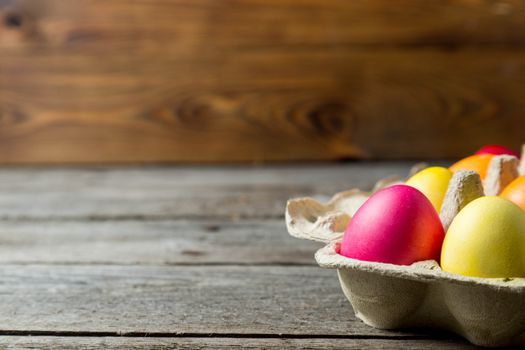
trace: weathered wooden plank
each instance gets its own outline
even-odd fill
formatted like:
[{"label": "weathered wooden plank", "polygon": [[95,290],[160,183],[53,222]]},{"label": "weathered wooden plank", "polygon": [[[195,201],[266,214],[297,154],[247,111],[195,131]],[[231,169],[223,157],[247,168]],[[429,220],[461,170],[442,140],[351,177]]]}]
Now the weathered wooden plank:
[{"label": "weathered wooden plank", "polygon": [[267,265],[278,264],[304,264],[315,265],[313,254],[321,246],[309,241],[294,239],[287,234],[282,219],[264,221],[254,220],[234,222],[222,221],[104,221],[100,222],[88,221],[79,222],[65,221],[25,222],[14,221],[0,222],[0,263],[99,264],[259,264]]},{"label": "weathered wooden plank", "polygon": [[315,196],[321,199],[327,199],[336,192],[354,187],[370,188],[375,181],[392,174],[405,175],[412,163],[357,163],[345,165],[322,166],[224,167],[216,168],[204,167],[62,169],[0,169],[0,218],[14,219],[18,218],[75,219],[87,218],[106,219],[155,218],[159,219],[189,217],[195,218],[212,217],[236,219],[240,217],[284,217],[285,202],[290,198],[301,196]]},{"label": "weathered wooden plank", "polygon": [[491,1],[387,1],[304,0],[176,1],[122,1],[2,0],[0,8],[0,164],[82,162],[257,161],[268,160],[361,158],[458,157],[487,142],[500,142],[516,148],[523,140],[519,128],[525,107],[521,93],[525,72],[525,59],[519,52],[525,43],[524,24],[525,5],[517,0],[502,3]]},{"label": "weathered wooden plank", "polygon": [[202,334],[230,335],[234,334],[329,335],[407,337],[416,333],[391,332],[374,329],[356,320],[350,305],[343,295],[335,272],[314,267],[185,266],[169,267],[147,266],[84,266],[0,265],[0,331],[47,332],[102,332],[115,335],[131,333],[136,334]]},{"label": "weathered wooden plank", "polygon": [[0,346],[7,349],[76,349],[83,350],[104,348],[105,349],[165,349],[271,349],[357,349],[404,349],[408,350],[427,349],[476,349],[478,348],[461,340],[440,340],[406,339],[401,340],[391,339],[307,339],[229,338],[154,338],[150,337],[144,338],[116,337],[43,337],[39,336],[25,337],[0,337]]}]

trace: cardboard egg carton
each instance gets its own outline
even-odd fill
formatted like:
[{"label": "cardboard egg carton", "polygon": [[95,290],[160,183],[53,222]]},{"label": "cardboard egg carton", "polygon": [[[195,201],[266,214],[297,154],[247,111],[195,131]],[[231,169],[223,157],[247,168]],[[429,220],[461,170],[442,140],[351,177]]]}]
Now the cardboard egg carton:
[{"label": "cardboard egg carton", "polygon": [[[377,183],[371,193],[355,189],[336,194],[328,203],[322,203],[310,198],[289,199],[286,210],[286,222],[289,233],[295,237],[322,242],[327,244],[315,254],[316,261],[323,268],[337,269],[342,289],[353,308],[357,317],[370,326],[383,329],[396,329],[412,327],[432,327],[449,330],[461,335],[474,344],[489,347],[525,344],[525,278],[480,278],[463,276],[444,272],[435,260],[417,262],[408,266],[362,261],[338,255],[339,245],[348,221],[372,193],[389,185],[403,182],[398,178],[388,178]],[[440,218],[446,230],[457,213],[469,202],[483,195],[496,195],[510,182],[520,174],[525,173],[525,157],[519,165],[517,158],[510,156],[496,156],[491,160],[485,181],[481,181],[477,173],[470,171],[458,171],[452,176],[440,213]],[[412,172],[420,170],[422,166],[418,166]]]}]

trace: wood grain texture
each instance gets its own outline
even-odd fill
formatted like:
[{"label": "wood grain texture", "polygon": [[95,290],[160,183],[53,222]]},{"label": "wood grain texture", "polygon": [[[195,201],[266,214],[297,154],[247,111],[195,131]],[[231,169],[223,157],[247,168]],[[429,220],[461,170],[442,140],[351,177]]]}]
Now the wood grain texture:
[{"label": "wood grain texture", "polygon": [[[113,48],[118,44],[122,47],[142,47],[160,50],[159,44],[169,43],[168,48],[186,48],[212,51],[218,48],[230,48],[259,49],[265,46],[288,48],[292,47],[373,45],[406,46],[483,44],[523,44],[525,40],[522,18],[525,14],[525,5],[519,0],[498,1],[484,0],[471,1],[467,0],[430,0],[422,2],[415,0],[399,0],[394,7],[389,0],[358,0],[354,1],[334,0],[325,1],[313,0],[248,0],[226,1],[200,0],[131,0],[83,0],[65,3],[60,0],[2,0],[3,10],[8,19],[20,15],[20,25],[13,25],[13,21],[6,22],[2,32],[5,46],[24,46],[27,42],[58,47],[71,44]],[[18,33],[24,40],[14,41],[17,28],[26,29]]]},{"label": "wood grain texture", "polygon": [[202,264],[269,265],[315,265],[314,252],[322,246],[310,241],[294,239],[287,234],[283,219],[277,220],[252,220],[235,222],[213,221],[110,221],[96,222],[88,221],[0,222],[0,263],[76,264],[177,265]]},{"label": "wood grain texture", "polygon": [[[372,328],[357,320],[341,289],[335,272],[314,266],[293,266],[311,263],[315,244],[289,238],[282,219],[283,197],[291,193],[326,198],[341,187],[351,186],[368,187],[378,178],[394,173],[406,174],[410,163],[360,163],[342,166],[227,167],[48,169],[14,168],[0,170],[0,334],[0,349],[92,349],[99,348],[206,349],[210,348],[229,349],[340,349],[432,349],[473,348],[453,334],[428,330],[385,331]],[[181,198],[196,203],[181,211]],[[242,211],[243,206],[254,206],[256,211]],[[238,219],[238,211],[253,219]],[[241,195],[251,200],[231,200]],[[169,216],[179,216],[186,219],[172,220]],[[203,213],[202,204],[210,206]]]},{"label": "wood grain texture", "polygon": [[428,340],[410,339],[406,340],[378,339],[288,339],[234,338],[156,338],[152,337],[142,338],[116,337],[49,337],[34,336],[30,337],[0,337],[0,346],[6,349],[54,349],[58,350],[67,349],[83,350],[100,349],[152,349],[156,350],[171,349],[189,349],[193,350],[212,349],[281,349],[285,350],[292,349],[357,349],[404,349],[408,350],[427,349],[479,349],[474,346],[460,340],[451,341],[443,340]]},{"label": "wood grain texture", "polygon": [[412,162],[392,162],[388,163],[359,163],[337,166],[294,166],[254,167],[246,166],[213,168],[209,167],[123,168],[66,169],[8,169],[0,169],[0,219],[19,220],[45,219],[50,220],[105,220],[203,218],[225,218],[232,221],[244,218],[284,218],[285,203],[291,197],[313,196],[320,200],[327,200],[336,192],[353,188],[370,189],[377,180],[393,174],[406,177]]},{"label": "wood grain texture", "polygon": [[517,148],[523,141],[519,126],[523,123],[525,66],[523,55],[525,5],[519,1],[428,1],[404,0],[395,4],[387,0],[359,1],[327,0],[152,1],[92,0],[65,2],[57,0],[2,0],[0,4],[3,26],[0,30],[0,163],[123,162],[189,162],[290,160],[360,158],[460,157],[475,150],[480,144],[498,142]]},{"label": "wood grain texture", "polygon": [[335,272],[317,267],[242,266],[96,266],[92,265],[82,266],[0,265],[0,309],[0,331],[47,332],[82,332],[118,335],[182,335],[186,334],[217,335],[247,334],[255,337],[267,335],[329,335],[356,336],[421,337],[425,332],[384,331],[372,328],[356,319],[349,303],[343,295]]}]

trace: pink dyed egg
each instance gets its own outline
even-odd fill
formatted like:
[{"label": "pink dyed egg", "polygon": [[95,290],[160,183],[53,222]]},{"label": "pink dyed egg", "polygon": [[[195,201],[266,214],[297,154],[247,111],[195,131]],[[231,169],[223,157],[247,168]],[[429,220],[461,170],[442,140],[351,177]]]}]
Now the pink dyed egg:
[{"label": "pink dyed egg", "polygon": [[409,265],[417,261],[433,259],[439,261],[441,248],[444,237],[444,230],[437,213],[428,199],[419,191],[411,186],[403,185],[395,185],[383,189],[372,195],[358,210],[348,224],[340,248],[340,254],[347,257],[367,261],[389,263],[401,265]]},{"label": "pink dyed egg", "polygon": [[480,148],[475,154],[483,154],[502,155],[511,155],[520,158],[519,154],[513,150],[503,146],[494,144],[492,145],[487,145]]}]

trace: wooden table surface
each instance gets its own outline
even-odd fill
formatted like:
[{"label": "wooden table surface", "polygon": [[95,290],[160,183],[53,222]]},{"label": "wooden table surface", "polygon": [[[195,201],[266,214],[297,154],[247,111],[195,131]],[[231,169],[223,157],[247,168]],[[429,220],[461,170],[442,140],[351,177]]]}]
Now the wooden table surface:
[{"label": "wooden table surface", "polygon": [[272,349],[385,348],[424,349],[438,347],[442,349],[471,348],[469,344],[453,334],[428,330],[384,331],[371,328],[357,320],[339,285],[335,272],[317,267],[312,255],[319,245],[289,237],[284,224],[284,209],[287,198],[306,195],[326,200],[334,192],[354,187],[369,188],[378,179],[390,174],[406,175],[410,163],[357,163],[345,165],[309,165],[257,167],[253,166],[112,168],[11,168],[0,170],[0,347],[63,349],[122,348],[268,348]]}]

